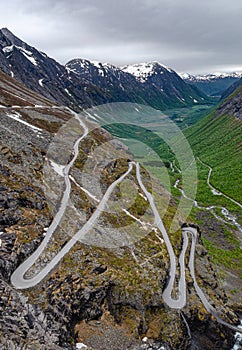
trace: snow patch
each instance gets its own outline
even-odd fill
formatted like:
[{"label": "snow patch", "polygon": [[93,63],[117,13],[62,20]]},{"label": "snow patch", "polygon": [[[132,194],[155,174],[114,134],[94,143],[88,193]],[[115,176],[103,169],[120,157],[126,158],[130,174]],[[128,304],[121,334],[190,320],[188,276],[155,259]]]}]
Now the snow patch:
[{"label": "snow patch", "polygon": [[[233,350],[239,350],[237,349],[241,348],[242,336],[242,334],[238,332],[236,332],[235,335],[235,339],[236,341],[232,349]],[[238,328],[242,329],[242,321],[241,319],[240,324],[238,327]]]},{"label": "snow patch", "polygon": [[34,57],[30,56],[29,57],[26,53],[22,52],[22,53],[33,65],[37,66],[38,65],[36,59]]},{"label": "snow patch", "polygon": [[71,98],[72,96],[68,89],[66,88],[65,87],[65,91]]},{"label": "snow patch", "polygon": [[64,173],[63,173],[65,166],[63,165],[58,164],[51,160],[50,159],[50,163],[52,167],[55,171],[55,172],[61,176],[62,177],[64,177]]},{"label": "snow patch", "polygon": [[[154,74],[158,74],[157,73],[155,70],[155,66],[159,66],[165,69],[169,72],[171,73],[173,72],[171,69],[164,65],[159,63],[160,62],[152,62],[148,63],[141,63],[137,64],[129,65],[126,66],[121,68],[124,72],[129,73],[133,75],[139,80],[143,83],[151,76]],[[163,74],[165,72],[160,71],[159,74]]]},{"label": "snow patch", "polygon": [[12,46],[7,46],[3,48],[2,49],[3,52],[5,53],[9,53],[13,51],[14,45],[10,45]]},{"label": "snow patch", "polygon": [[238,79],[242,77],[242,72],[238,72],[240,71],[236,72],[227,73],[223,72],[217,72],[209,74],[201,75],[192,75],[188,73],[178,73],[181,78],[185,80],[193,82],[206,81],[210,81],[219,79],[230,78],[238,78]]},{"label": "snow patch", "polygon": [[127,210],[126,209],[122,209],[125,213],[127,215],[132,218],[139,223],[140,223],[143,229],[148,230],[148,226],[147,228],[148,224],[150,227],[150,224],[148,223],[146,223],[139,219],[133,215]]},{"label": "snow patch", "polygon": [[42,132],[42,129],[39,128],[21,119],[21,114],[17,112],[13,113],[15,114],[7,114],[8,117],[17,121],[29,127],[35,132]]},{"label": "snow patch", "polygon": [[88,348],[85,344],[81,343],[76,343],[76,349],[81,350],[86,350]]},{"label": "snow patch", "polygon": [[99,202],[99,199],[91,193],[86,189],[80,185],[76,182],[75,178],[70,175],[69,174],[69,178],[72,179],[70,180],[74,182],[77,187],[78,187],[90,197],[96,201]]},{"label": "snow patch", "polygon": [[182,79],[187,80],[192,80],[192,78],[195,78],[193,76],[188,73],[178,73],[178,74]]},{"label": "snow patch", "polygon": [[11,53],[13,51],[14,47],[20,51],[32,64],[36,66],[38,65],[36,60],[33,56],[33,53],[30,51],[22,47],[15,45],[10,45],[12,46],[7,46],[2,49],[3,52],[6,53]]},{"label": "snow patch", "polygon": [[43,87],[43,82],[44,78],[41,79],[40,78],[38,82],[41,87]]},{"label": "snow patch", "polygon": [[90,61],[95,67],[99,68],[103,65],[99,62],[97,61]]},{"label": "snow patch", "polygon": [[143,194],[139,192],[139,195],[144,199],[147,201],[148,201],[147,197]]}]

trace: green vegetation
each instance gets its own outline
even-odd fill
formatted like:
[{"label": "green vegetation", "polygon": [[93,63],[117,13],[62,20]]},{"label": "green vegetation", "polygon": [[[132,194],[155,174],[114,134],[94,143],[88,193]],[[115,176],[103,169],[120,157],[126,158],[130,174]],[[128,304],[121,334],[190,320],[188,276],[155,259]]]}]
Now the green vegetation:
[{"label": "green vegetation", "polygon": [[[241,177],[241,163],[242,159],[241,146],[241,121],[233,116],[225,115],[220,115],[209,106],[196,106],[192,108],[173,109],[165,112],[183,131],[186,138],[190,144],[196,161],[197,173],[197,190],[196,199],[199,205],[203,207],[215,206],[214,213],[221,217],[221,207],[226,207],[232,215],[236,215],[238,223],[241,219],[240,207],[227,198],[212,191],[207,182],[210,166],[213,170],[210,177],[210,184],[219,191],[239,202],[242,200]],[[169,190],[178,202],[181,195],[180,191],[173,186],[178,178],[182,187],[182,176],[179,171],[179,164],[170,147],[163,141],[162,132],[162,119],[158,121],[151,115],[146,118],[145,114],[141,114],[140,120],[130,120],[123,124],[111,124],[105,127],[113,135],[120,138],[127,144],[138,161],[157,178],[161,181],[165,188]],[[237,275],[241,275],[242,269],[242,251],[231,227],[216,220],[210,211],[202,210],[194,206],[188,220],[198,223],[203,229],[203,243],[212,258],[212,262],[222,269],[226,268],[234,271]],[[165,224],[168,229],[172,219],[171,213],[165,215],[164,220]],[[176,234],[171,238],[174,244],[180,240]],[[179,144],[180,138],[176,137],[171,142]],[[126,125],[133,122],[137,125]],[[160,212],[164,209],[160,206]]]},{"label": "green vegetation", "polygon": [[194,85],[202,91],[209,96],[219,96],[232,84],[238,80],[238,78],[228,77],[224,78],[219,78],[212,80],[206,81],[197,81],[191,85]]},{"label": "green vegetation", "polygon": [[211,166],[213,170],[210,181],[213,186],[239,202],[242,202],[241,173],[242,156],[241,149],[241,140],[242,124],[240,120],[228,115],[218,116],[214,113],[204,118],[192,127],[185,131],[185,134],[192,147],[193,151],[196,156],[199,156],[202,161]]},{"label": "green vegetation", "polygon": [[184,129],[194,124],[200,120],[208,114],[214,107],[210,105],[198,105],[193,107],[187,108],[181,108],[171,109],[163,112],[165,114],[170,117],[172,121],[173,121],[182,129]]},{"label": "green vegetation", "polygon": [[[240,202],[242,196],[240,176],[242,156],[240,150],[241,126],[241,122],[234,117],[226,116],[217,116],[213,112],[185,131],[185,135],[191,145],[195,157],[197,157],[197,168],[198,172],[197,191],[196,199],[200,206],[209,206],[211,205],[224,206],[232,212],[238,212],[238,206],[221,195],[215,195],[207,184],[209,169],[208,164],[213,168],[210,180],[211,184],[220,191]],[[115,136],[123,138],[123,141],[128,145],[135,156],[152,174],[162,181],[166,189],[170,190],[174,196],[180,196],[180,192],[173,188],[175,181],[181,177],[178,171],[178,165],[173,167],[174,171],[172,173],[171,162],[175,162],[175,155],[163,140],[159,132],[153,133],[151,130],[159,129],[154,120],[150,120],[150,124],[148,124],[148,130],[144,128],[132,125],[114,124],[108,126],[105,128]],[[190,112],[190,118],[195,110],[195,106]],[[141,119],[141,125],[145,121]],[[199,111],[199,105],[196,110]]]},{"label": "green vegetation", "polygon": [[240,271],[242,270],[242,251],[239,246],[239,245],[238,241],[236,247],[233,249],[228,250],[220,248],[216,244],[205,238],[203,238],[203,243],[205,247],[208,251],[210,256],[212,257],[212,261],[216,264],[222,265],[227,268],[235,270]]}]

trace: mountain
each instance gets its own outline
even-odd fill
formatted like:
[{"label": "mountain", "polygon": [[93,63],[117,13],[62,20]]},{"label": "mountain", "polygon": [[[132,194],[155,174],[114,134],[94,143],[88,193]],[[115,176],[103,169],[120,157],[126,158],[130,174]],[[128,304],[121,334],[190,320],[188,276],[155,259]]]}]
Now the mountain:
[{"label": "mountain", "polygon": [[3,71],[23,84],[30,89],[61,105],[66,105],[73,109],[78,110],[96,105],[112,102],[133,102],[147,104],[157,109],[166,109],[174,107],[192,106],[199,103],[203,104],[208,102],[207,97],[196,89],[185,83],[180,79],[176,73],[155,62],[147,64],[153,72],[145,82],[127,71],[132,68],[125,67],[123,70],[112,65],[99,63],[81,59],[73,59],[64,66],[59,63],[42,52],[29,45],[17,37],[6,28],[0,29],[0,67]]},{"label": "mountain", "polygon": [[[109,102],[118,102],[116,101],[128,102],[145,103],[152,104],[151,99],[147,99],[146,93],[146,89],[130,74],[124,72],[119,68],[107,63],[103,63],[81,59],[73,59],[66,64],[66,68],[70,74],[74,74],[81,81],[85,81],[93,84],[103,90],[105,93]],[[160,99],[161,95],[156,95],[157,104],[160,108],[162,106],[162,102]]]},{"label": "mountain", "polygon": [[146,88],[148,95],[151,91],[155,91],[161,94],[164,102],[168,107],[177,107],[190,106],[198,104],[204,104],[207,100],[207,96],[200,91],[195,87],[193,87],[183,81],[176,72],[169,68],[163,65],[158,62],[152,62],[148,63],[144,63],[138,64],[128,65],[122,68],[123,71],[131,74]]},{"label": "mountain", "polygon": [[[109,101],[112,102],[122,101],[148,104],[154,108],[161,109],[167,109],[173,107],[180,107],[194,105],[198,103],[203,104],[207,101],[207,97],[195,89],[184,83],[175,72],[167,69],[157,62],[144,64],[150,68],[150,75],[149,79],[139,78],[133,73],[132,66],[123,67],[122,69],[106,63],[104,64],[81,59],[74,59],[66,64],[66,68],[72,73],[76,74],[79,78],[89,82],[105,90],[106,93],[109,94]],[[142,64],[138,66],[142,67]]]},{"label": "mountain", "polygon": [[[234,291],[234,298],[235,302],[240,301],[242,296],[241,283],[242,262],[241,245],[242,218],[241,213],[242,193],[241,178],[242,150],[241,145],[242,123],[242,89],[241,87],[219,104],[217,109],[183,132],[192,148],[194,155],[197,159],[198,179],[197,202],[205,208],[214,207],[216,211],[215,216],[220,215],[220,223],[212,218],[210,210],[196,210],[194,214],[197,220],[201,223],[200,226],[204,234],[204,238],[203,242],[217,268],[219,274],[223,275],[223,285],[227,293]],[[239,305],[235,306],[238,310]]]},{"label": "mountain", "polygon": [[[242,121],[242,88],[240,87],[231,95],[218,106],[216,110],[185,131],[185,133],[194,151],[204,162],[209,164],[213,169],[212,181],[215,187],[218,187],[223,192],[239,202],[241,202],[241,180],[240,176],[242,159],[241,156],[241,143]],[[227,176],[229,172],[230,176]]]},{"label": "mountain", "polygon": [[236,91],[236,89],[242,85],[242,78],[241,78],[235,82],[231,85],[223,92],[221,96],[221,100],[222,100],[229,96]]},{"label": "mountain", "polygon": [[[53,105],[53,102],[35,93],[4,73],[0,71],[0,171],[1,175],[0,198],[0,334],[0,348],[7,349],[73,350],[85,342],[89,349],[117,349],[117,338],[120,350],[128,349],[134,350],[163,348],[182,350],[190,348],[191,343],[208,350],[216,343],[217,349],[232,348],[234,333],[222,324],[214,322],[214,318],[204,307],[195,290],[192,278],[188,275],[188,302],[182,313],[164,304],[162,293],[170,278],[170,264],[167,249],[160,233],[153,228],[154,216],[142,188],[137,180],[135,170],[129,173],[127,181],[110,193],[110,210],[104,211],[98,222],[94,222],[84,240],[75,240],[74,234],[92,220],[102,198],[111,185],[127,172],[128,164],[133,156],[125,146],[96,124],[87,121],[85,113],[78,115],[66,107]],[[196,248],[196,272],[198,281],[215,306],[221,307],[228,322],[235,323],[239,320],[234,313],[226,304],[227,300],[217,281],[216,274],[199,237]],[[18,285],[13,288],[11,275],[19,265],[45,244],[45,249],[36,261],[32,258],[32,266],[24,277],[29,281],[49,264],[68,243],[75,243],[62,259],[48,273],[39,283],[22,291]],[[142,168],[141,173],[144,184],[152,188],[158,208],[167,207],[163,223],[167,229],[176,209],[177,203],[164,189],[162,185]],[[129,246],[121,244],[112,249],[99,244],[106,239],[123,243],[123,239],[131,233],[140,238]],[[57,214],[63,204],[62,195],[68,180],[71,186],[62,220],[56,226]],[[178,256],[183,245],[180,231],[170,237]],[[69,175],[64,178],[64,166],[74,159]],[[56,228],[50,237],[52,222]],[[80,138],[79,149],[73,144]],[[94,183],[100,174],[98,186]],[[86,127],[90,133],[85,134]]]},{"label": "mountain", "polygon": [[0,67],[4,72],[13,77],[30,89],[61,105],[67,105],[72,108],[79,110],[84,107],[89,107],[94,104],[100,104],[106,102],[107,98],[103,92],[95,86],[89,83],[76,78],[76,75],[72,74],[66,70],[66,68],[48,56],[14,36],[8,29],[4,28],[0,30]]},{"label": "mountain", "polygon": [[217,114],[220,115],[228,115],[233,116],[240,120],[242,120],[242,78],[241,80],[237,82],[240,83],[235,85],[232,87],[235,88],[238,84],[238,87],[234,90],[232,94],[223,101],[217,109]]},{"label": "mountain", "polygon": [[181,73],[180,75],[183,80],[193,86],[195,86],[205,93],[206,95],[213,96],[220,96],[222,95],[224,90],[225,90],[232,84],[239,80],[242,76],[242,72],[235,72],[233,73],[218,73],[203,75],[191,75],[187,73]]}]

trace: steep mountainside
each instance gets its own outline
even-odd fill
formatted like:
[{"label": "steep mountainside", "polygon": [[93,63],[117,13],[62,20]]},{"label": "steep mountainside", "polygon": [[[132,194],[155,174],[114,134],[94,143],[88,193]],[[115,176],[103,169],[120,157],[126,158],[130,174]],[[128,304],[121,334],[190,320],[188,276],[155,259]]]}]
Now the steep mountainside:
[{"label": "steep mountainside", "polygon": [[219,115],[223,115],[226,114],[232,116],[234,116],[239,119],[242,120],[242,79],[241,79],[239,87],[236,89],[235,89],[233,93],[221,103],[217,110],[217,114]]},{"label": "steep mountainside", "polygon": [[227,88],[229,89],[227,89],[222,93],[221,98],[222,100],[229,96],[235,91],[236,91],[236,89],[242,85],[242,78],[240,79],[232,84],[232,85]]},{"label": "steep mountainside", "polygon": [[161,93],[163,100],[166,104],[168,108],[175,107],[191,106],[198,104],[204,104],[207,100],[207,96],[200,91],[195,87],[193,87],[183,81],[176,72],[158,62],[152,62],[148,63],[145,63],[130,65],[123,67],[123,71],[134,75],[139,82],[146,88],[148,92],[154,90]]},{"label": "steep mountainside", "polygon": [[196,153],[206,164],[206,162],[213,168],[213,172],[211,180],[215,187],[221,188],[221,190],[240,202],[242,200],[241,196],[242,192],[241,185],[241,163],[242,165],[241,140],[242,125],[241,118],[242,98],[241,87],[236,92],[219,105],[216,111],[204,118],[185,132],[188,137],[188,139]]},{"label": "steep mountainside", "polygon": [[[134,74],[131,66],[120,69],[109,64],[104,64],[81,59],[75,59],[67,63],[66,67],[71,73],[75,73],[79,77],[105,90],[108,95],[111,102],[120,101],[133,102],[147,104],[157,109],[167,109],[173,107],[181,107],[194,105],[198,103],[204,104],[208,98],[200,92],[186,84],[180,79],[174,71],[169,70],[158,63],[149,63],[145,64],[149,69],[149,79],[139,78]],[[146,75],[146,70],[143,71]]]},{"label": "steep mountainside", "polygon": [[180,74],[181,77],[184,81],[197,87],[207,95],[212,96],[221,96],[226,89],[231,85],[236,82],[242,77],[242,73],[240,72],[236,72],[234,73],[218,73],[203,75],[191,75],[186,73],[182,74]]},{"label": "steep mountainside", "polygon": [[169,70],[157,63],[152,63],[148,64],[150,71],[149,79],[138,79],[128,72],[131,67],[127,67],[123,70],[108,64],[104,64],[81,59],[76,59],[69,62],[65,67],[43,53],[18,38],[6,28],[0,29],[0,66],[4,72],[21,82],[34,91],[52,100],[56,103],[66,105],[76,110],[100,104],[111,102],[135,102],[147,104],[157,109],[167,109],[173,107],[191,106],[199,103],[204,104],[208,98],[196,89],[183,82],[174,71]]},{"label": "steep mountainside", "polygon": [[71,73],[73,73],[79,78],[84,81],[88,81],[101,88],[105,90],[105,91],[109,97],[110,102],[119,101],[131,101],[139,103],[145,103],[145,94],[146,90],[140,85],[132,75],[124,72],[117,67],[106,63],[104,64],[98,62],[90,61],[82,59],[74,59],[67,63],[66,66],[67,70]]},{"label": "steep mountainside", "polygon": [[[7,350],[31,349],[52,350],[74,350],[76,342],[85,342],[90,348],[108,350],[125,349],[156,349],[163,346],[167,349],[189,349],[190,343],[204,349],[230,349],[233,342],[233,332],[223,325],[216,322],[213,317],[204,307],[195,290],[192,277],[187,273],[188,302],[181,312],[164,304],[162,293],[170,278],[169,273],[170,265],[168,252],[160,232],[154,226],[154,216],[144,192],[137,179],[135,170],[130,171],[124,184],[113,189],[108,200],[108,210],[102,213],[83,240],[76,240],[74,246],[40,283],[33,287],[20,292],[11,286],[10,277],[14,270],[44,242],[48,245],[27,273],[26,279],[31,280],[49,264],[94,214],[106,192],[114,182],[126,173],[132,156],[126,147],[97,125],[86,120],[84,115],[78,116],[65,107],[57,106],[27,89],[13,79],[0,72],[0,169],[1,175],[0,200],[1,204],[0,219],[0,347]],[[197,281],[213,305],[223,310],[223,318],[233,325],[238,321],[237,317],[226,305],[227,298],[216,281],[216,275],[199,237],[196,248],[196,273]],[[163,216],[164,225],[168,230],[177,205],[157,180],[151,179],[146,170],[142,168],[141,175],[145,186],[150,189],[152,184],[156,204],[160,212],[167,205],[167,209]],[[81,135],[85,136],[80,142],[78,154],[68,177],[71,185],[70,197],[61,221],[49,238],[51,223],[58,210],[67,179],[64,180],[63,166],[72,160],[74,143]],[[112,249],[100,244],[105,239],[122,243],[125,237],[131,233],[138,238],[129,247],[121,244]],[[181,230],[169,237],[178,257],[182,247]],[[95,185],[96,174],[100,174],[99,187]],[[142,344],[141,339],[146,336],[150,340]],[[89,133],[84,132],[88,127]]]},{"label": "steep mountainside", "polygon": [[[193,126],[185,130],[185,134],[190,144],[197,159],[198,177],[198,185],[197,200],[200,206],[203,206],[205,210],[196,210],[196,218],[201,222],[201,226],[206,233],[204,243],[212,257],[222,277],[225,289],[229,293],[236,302],[241,300],[242,294],[241,282],[242,262],[241,246],[242,218],[241,211],[242,195],[241,178],[242,150],[241,145],[242,123],[242,96],[241,87],[224,101],[220,105],[216,110]],[[215,215],[211,216],[211,212],[208,207],[215,208]],[[213,217],[220,216],[220,223],[215,221]]]},{"label": "steep mountainside", "polygon": [[30,89],[44,96],[58,104],[66,105],[77,110],[96,104],[106,103],[107,99],[105,92],[88,82],[77,79],[76,75],[67,71],[65,67],[60,64],[53,59],[24,42],[12,34],[8,29],[5,28],[0,30],[0,66],[4,72],[13,77]]}]

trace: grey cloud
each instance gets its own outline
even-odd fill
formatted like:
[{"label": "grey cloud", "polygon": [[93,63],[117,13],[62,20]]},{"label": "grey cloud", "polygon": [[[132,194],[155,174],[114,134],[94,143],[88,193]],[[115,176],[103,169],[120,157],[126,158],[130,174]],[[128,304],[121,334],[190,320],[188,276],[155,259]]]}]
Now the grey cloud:
[{"label": "grey cloud", "polygon": [[64,0],[13,0],[12,2],[6,1],[1,1],[0,8],[0,18],[4,14],[2,23],[31,44],[45,51],[50,55],[63,63],[74,57],[80,57],[105,61],[119,65],[150,60],[158,60],[179,71],[198,72],[211,71],[219,67],[227,69],[233,66],[241,67],[242,47],[241,43],[242,23],[240,19],[242,14],[242,0],[234,0],[229,2],[224,0],[204,0],[200,2],[189,0],[75,0],[68,1]]}]

